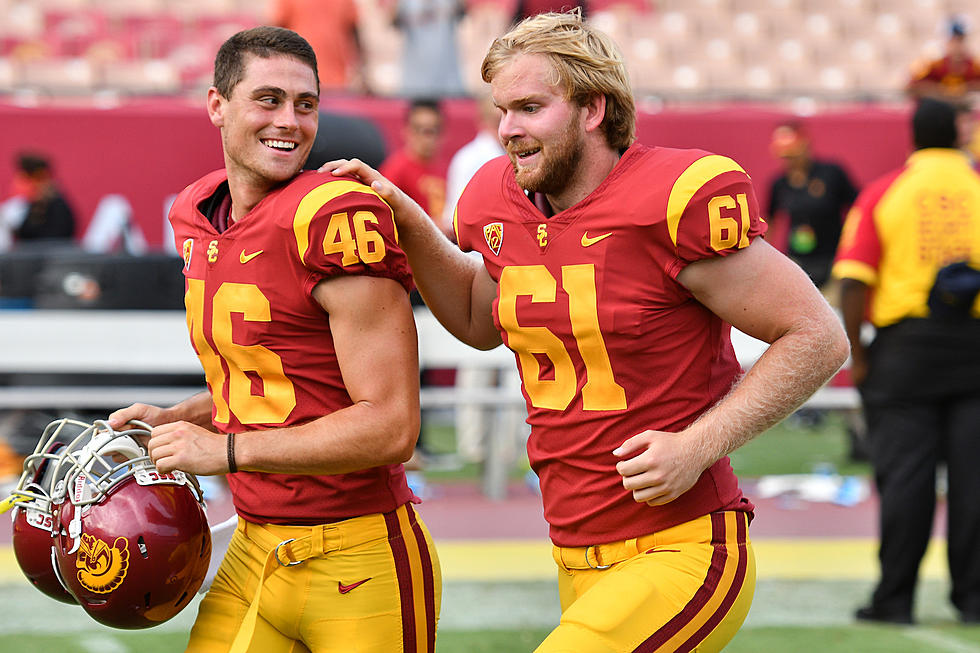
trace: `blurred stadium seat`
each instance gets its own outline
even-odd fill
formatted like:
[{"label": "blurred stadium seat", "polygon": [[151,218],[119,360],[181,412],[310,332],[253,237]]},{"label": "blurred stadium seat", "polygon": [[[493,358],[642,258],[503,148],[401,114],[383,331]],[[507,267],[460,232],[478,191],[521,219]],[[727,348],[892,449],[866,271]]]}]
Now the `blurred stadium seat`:
[{"label": "blurred stadium seat", "polygon": [[19,67],[18,83],[23,89],[51,94],[60,93],[74,95],[92,93],[96,88],[97,71],[88,60],[81,58],[46,57],[39,59],[22,62]]},{"label": "blurred stadium seat", "polygon": [[[953,14],[964,15],[975,31],[980,30],[980,3],[975,0],[594,0],[590,20],[613,36],[625,52],[638,95],[665,99],[790,99],[801,94],[828,100],[899,100],[909,67],[916,59],[936,53],[943,46],[945,21]],[[215,47],[233,32],[262,22],[267,8],[265,0],[0,0],[0,95],[25,90],[76,95],[108,88],[124,93],[192,94],[208,83]],[[392,95],[398,89],[400,34],[392,24],[385,0],[358,0],[369,87],[378,95]],[[489,43],[507,27],[511,16],[507,0],[468,0],[469,13],[459,25],[465,83],[474,91],[480,87],[479,64]]]},{"label": "blurred stadium seat", "polygon": [[146,94],[161,95],[177,93],[181,88],[180,70],[171,62],[164,59],[152,59],[133,61],[109,61],[102,65],[100,84],[102,88],[128,94]]}]

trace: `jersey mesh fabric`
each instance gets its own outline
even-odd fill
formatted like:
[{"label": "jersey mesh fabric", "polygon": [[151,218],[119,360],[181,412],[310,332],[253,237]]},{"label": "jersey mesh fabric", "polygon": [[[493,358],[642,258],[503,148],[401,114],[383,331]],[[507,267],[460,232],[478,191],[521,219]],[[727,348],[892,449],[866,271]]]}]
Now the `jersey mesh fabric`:
[{"label": "jersey mesh fabric", "polygon": [[[368,275],[394,279],[407,289],[411,286],[410,270],[399,246],[390,208],[370,189],[350,179],[325,177],[314,172],[304,173],[264,198],[252,211],[219,234],[200,209],[227,178],[223,170],[208,175],[181,192],[170,213],[178,251],[184,254],[185,296],[191,340],[202,363],[214,402],[213,421],[221,433],[299,425],[351,405],[331,338],[329,318],[310,294],[319,281],[342,275]],[[393,510],[408,501],[417,501],[406,483],[401,464],[336,475],[311,475],[241,472],[227,475],[238,514],[251,522],[304,525]]]},{"label": "jersey mesh fabric", "polygon": [[625,539],[667,528],[720,509],[753,510],[742,494],[726,456],[705,471],[692,489],[666,506],[639,505],[623,487],[612,451],[628,438],[647,429],[679,432],[728,392],[740,372],[730,340],[730,328],[698,302],[675,279],[688,262],[734,252],[765,231],[747,174],[730,159],[701,151],[636,146],[632,145],[596,191],[567,210],[546,219],[517,184],[506,156],[485,165],[463,193],[457,213],[457,237],[462,249],[479,251],[499,289],[492,312],[505,344],[516,352],[531,426],[528,450],[531,465],[540,478],[545,512],[553,541],[560,546],[580,546]]}]

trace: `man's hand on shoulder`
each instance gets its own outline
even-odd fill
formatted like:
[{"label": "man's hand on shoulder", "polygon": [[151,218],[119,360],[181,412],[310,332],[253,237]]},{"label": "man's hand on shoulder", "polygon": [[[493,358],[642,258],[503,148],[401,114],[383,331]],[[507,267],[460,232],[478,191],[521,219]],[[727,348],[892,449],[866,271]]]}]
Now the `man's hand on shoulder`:
[{"label": "man's hand on shoulder", "polygon": [[416,221],[431,221],[427,214],[416,202],[379,172],[359,159],[342,159],[326,162],[317,171],[323,173],[330,173],[336,176],[352,176],[358,179],[377,193],[392,207],[397,224],[401,227],[409,225]]}]

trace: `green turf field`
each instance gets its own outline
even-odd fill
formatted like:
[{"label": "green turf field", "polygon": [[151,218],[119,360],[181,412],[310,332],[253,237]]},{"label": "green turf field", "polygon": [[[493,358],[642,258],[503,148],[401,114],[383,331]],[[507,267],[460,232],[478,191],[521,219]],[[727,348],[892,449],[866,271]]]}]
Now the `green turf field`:
[{"label": "green turf field", "polygon": [[[749,620],[725,652],[734,653],[792,652],[797,653],[980,653],[980,627],[957,625],[945,603],[946,582],[933,580],[923,583],[918,612],[921,624],[915,627],[856,625],[849,616],[870,588],[869,581],[823,581],[761,580]],[[447,583],[437,653],[516,653],[530,651],[549,633],[549,625],[556,617],[552,592],[546,583]],[[7,653],[164,653],[183,650],[192,615],[191,611],[162,626],[148,631],[128,632],[101,628],[89,621],[78,609],[51,602],[32,589],[21,586],[2,587],[6,615],[0,621],[0,651]]]},{"label": "green turf field", "polygon": [[[773,564],[760,564],[760,577],[753,606],[745,625],[725,652],[732,653],[980,653],[980,627],[959,625],[948,601],[948,585],[941,557],[922,581],[915,611],[920,623],[914,627],[856,625],[851,616],[869,594],[874,578],[873,564],[848,568],[846,573],[829,572],[825,577],[794,576]],[[554,584],[548,572],[523,580],[511,578],[495,581],[450,573],[445,585],[437,653],[517,653],[531,651],[545,637],[559,617]],[[127,632],[100,627],[77,608],[52,602],[13,576],[0,581],[3,610],[0,614],[0,653],[158,653],[182,651],[194,612],[193,606],[167,624],[147,631]],[[841,418],[830,416],[819,429],[803,428],[791,424],[781,425],[743,448],[732,458],[738,472],[745,477],[777,473],[802,473],[830,464],[845,474],[867,474],[867,465],[848,460],[849,447]],[[823,550],[810,539],[806,545],[780,544],[801,556],[836,555],[834,549]],[[432,475],[442,481],[475,478],[474,466]],[[463,552],[447,545],[442,567],[451,573]],[[452,429],[435,423],[445,451],[452,447]],[[844,565],[823,565],[838,571]],[[862,558],[873,560],[869,549]],[[515,478],[524,472],[518,467]]]},{"label": "green turf field", "polygon": [[[841,414],[828,412],[819,426],[813,427],[801,426],[791,419],[776,426],[730,455],[733,466],[740,477],[748,478],[774,474],[796,474],[813,472],[816,468],[830,465],[842,474],[868,475],[871,469],[866,462],[852,460],[845,419]],[[436,415],[427,420],[424,441],[431,452],[438,454],[455,452],[454,429],[444,416]],[[473,463],[466,463],[450,469],[437,469],[427,472],[427,477],[436,482],[469,481],[479,477],[479,467]],[[513,479],[519,478],[529,469],[524,458],[512,470]]]}]

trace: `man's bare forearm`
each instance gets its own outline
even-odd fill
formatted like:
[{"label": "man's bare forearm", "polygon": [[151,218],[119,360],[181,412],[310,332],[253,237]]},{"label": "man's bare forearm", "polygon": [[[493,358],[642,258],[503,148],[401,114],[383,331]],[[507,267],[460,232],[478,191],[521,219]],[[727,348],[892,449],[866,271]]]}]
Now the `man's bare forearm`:
[{"label": "man's bare forearm", "polygon": [[737,449],[793,412],[836,373],[847,357],[847,342],[840,324],[830,310],[822,321],[788,333],[776,340],[725,398],[699,418],[687,431],[696,436],[692,441],[702,443],[705,460],[710,464]]},{"label": "man's bare forearm", "polygon": [[490,349],[500,344],[499,335],[493,327],[490,310],[493,294],[491,281],[480,259],[466,254],[450,241],[431,219],[416,205],[413,211],[401,210],[398,214],[400,233],[400,244],[409,258],[417,288],[425,303],[442,325],[459,340],[478,349]]}]

